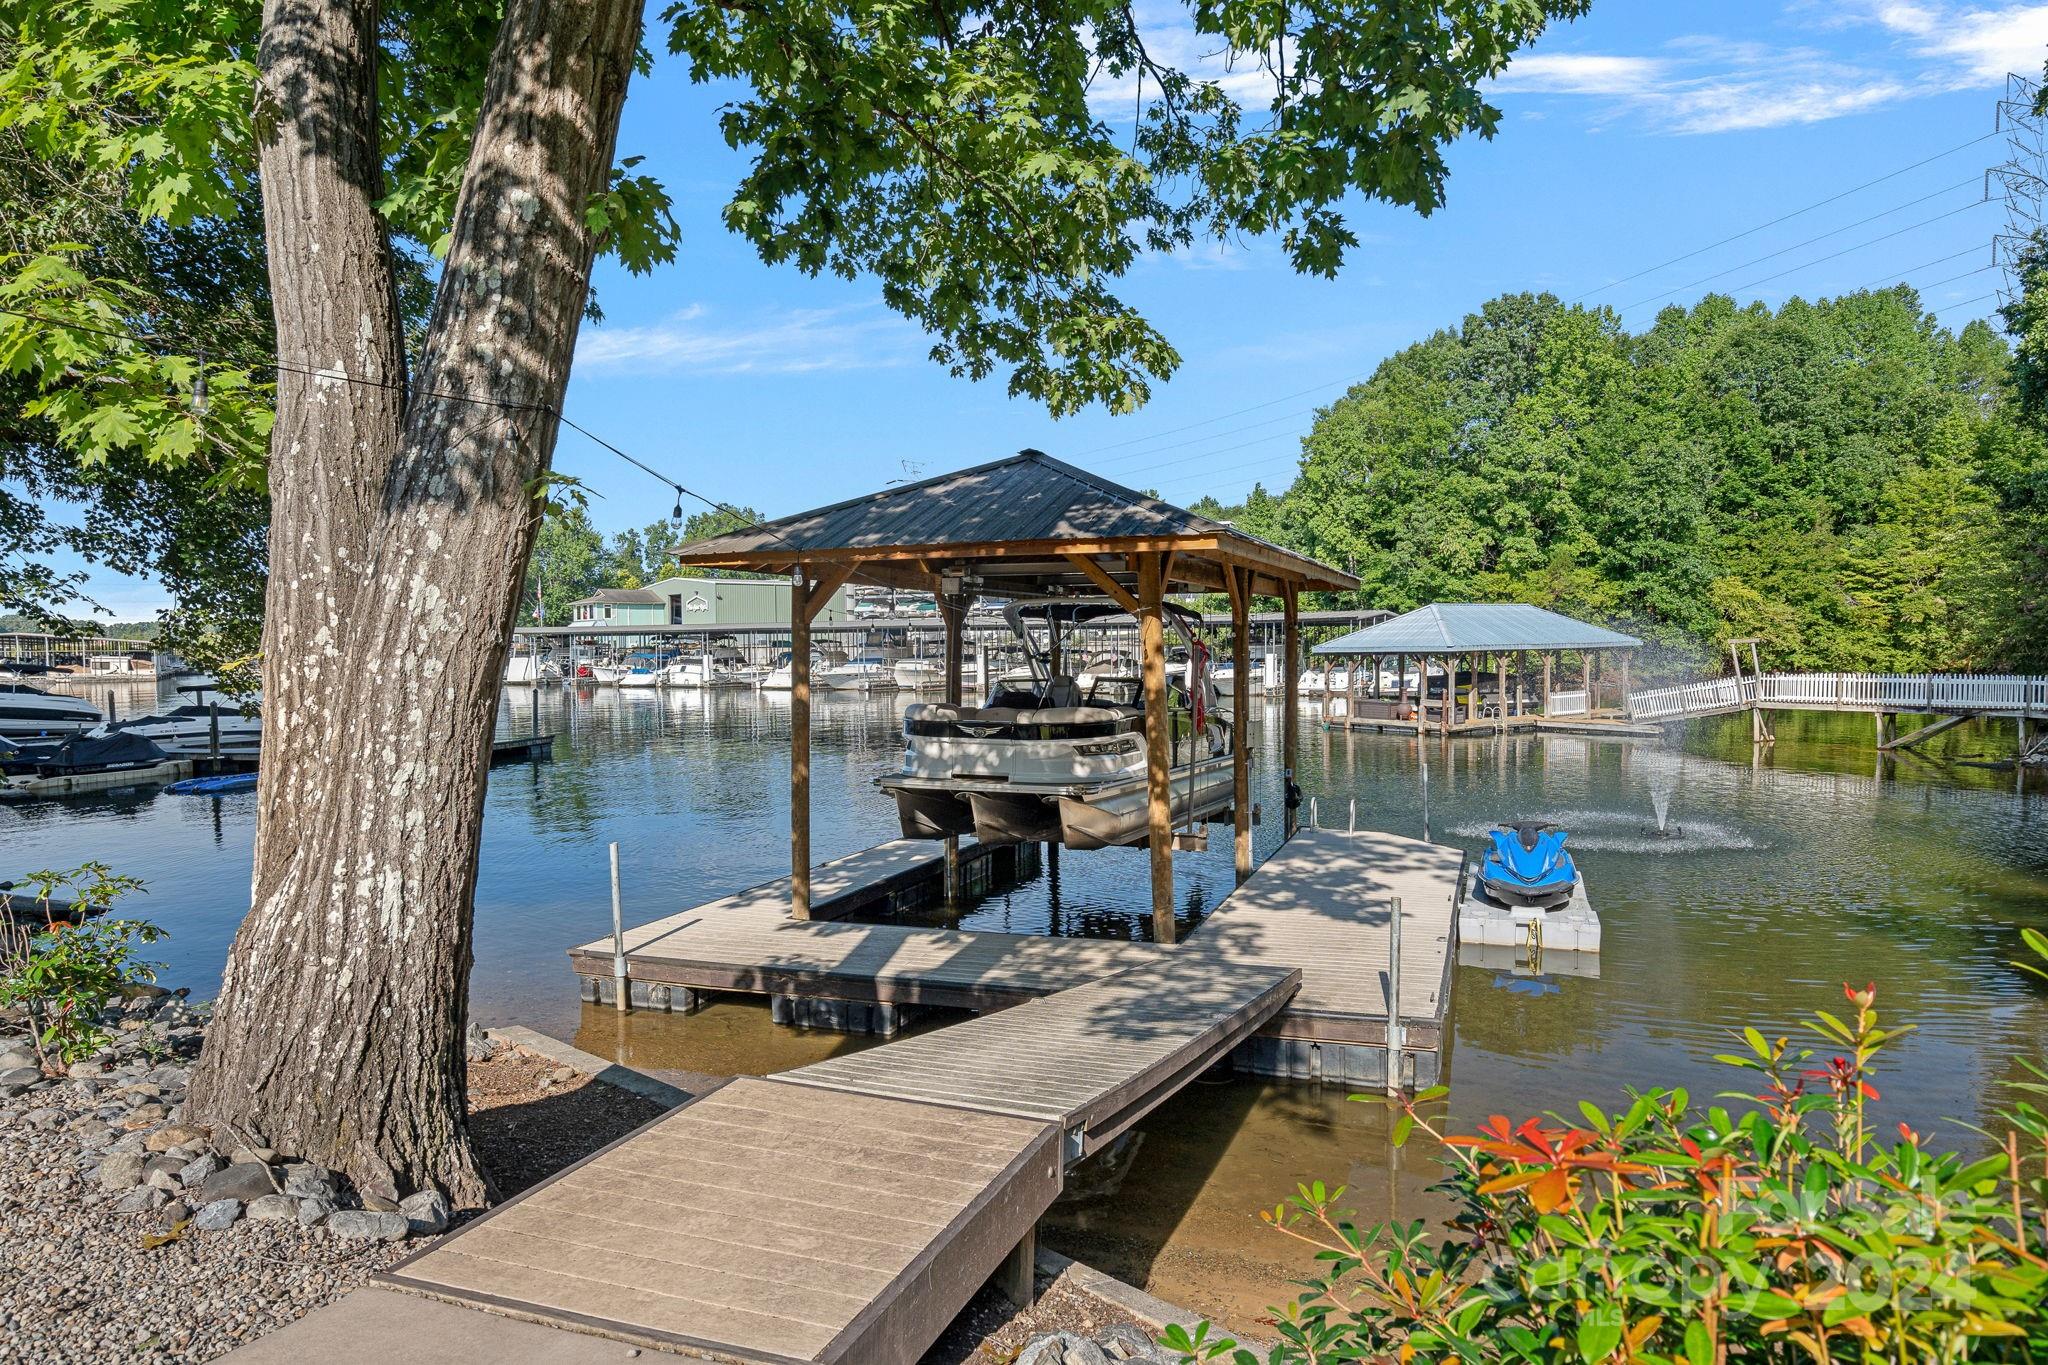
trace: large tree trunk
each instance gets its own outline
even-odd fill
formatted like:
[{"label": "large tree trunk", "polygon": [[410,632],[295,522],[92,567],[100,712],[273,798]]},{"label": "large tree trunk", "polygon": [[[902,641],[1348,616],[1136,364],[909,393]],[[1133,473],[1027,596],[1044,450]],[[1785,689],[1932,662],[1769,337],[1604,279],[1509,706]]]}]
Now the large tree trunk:
[{"label": "large tree trunk", "polygon": [[466,1141],[463,1037],[482,808],[499,683],[588,282],[594,246],[583,207],[603,187],[640,29],[633,0],[510,0],[491,68],[447,262],[417,376],[409,390],[386,237],[372,206],[378,190],[374,5],[343,0],[268,0],[262,46],[262,179],[281,371],[270,470],[273,505],[264,658],[265,749],[251,910],[237,937],[192,1095],[192,1113],[334,1168],[387,1197],[433,1184],[462,1206],[482,1202],[486,1185]]}]

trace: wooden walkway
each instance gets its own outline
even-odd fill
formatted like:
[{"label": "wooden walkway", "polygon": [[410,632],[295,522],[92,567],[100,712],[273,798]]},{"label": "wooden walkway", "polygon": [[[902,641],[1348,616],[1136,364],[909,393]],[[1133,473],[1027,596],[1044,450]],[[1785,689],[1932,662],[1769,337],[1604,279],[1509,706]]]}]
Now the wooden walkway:
[{"label": "wooden walkway", "polygon": [[1629,693],[1627,701],[1631,719],[1653,721],[1726,714],[1752,709],[1852,711],[1885,714],[1911,713],[1949,716],[2048,719],[2048,676],[1947,674],[1781,673],[1728,677]]},{"label": "wooden walkway", "polygon": [[399,1287],[630,1341],[755,1362],[913,1363],[1013,1251],[1029,1259],[1035,1224],[1059,1194],[1065,1167],[1115,1137],[1240,1043],[1298,988],[1301,973],[1239,967],[1189,974],[1160,965],[1125,973],[946,1029],[762,1080],[737,1080],[674,1112],[474,1222],[382,1278]]}]

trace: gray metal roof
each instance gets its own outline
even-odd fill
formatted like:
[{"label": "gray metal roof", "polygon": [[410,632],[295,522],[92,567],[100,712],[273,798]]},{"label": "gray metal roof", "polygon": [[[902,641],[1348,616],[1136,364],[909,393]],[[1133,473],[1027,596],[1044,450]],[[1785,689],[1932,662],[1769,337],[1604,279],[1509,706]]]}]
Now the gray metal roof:
[{"label": "gray metal roof", "polygon": [[659,593],[644,589],[599,588],[588,596],[577,600],[569,605],[605,604],[663,605],[668,600]]},{"label": "gray metal roof", "polygon": [[1519,603],[1454,603],[1428,605],[1313,647],[1316,654],[1376,655],[1477,652],[1516,650],[1595,650],[1639,647],[1640,639],[1541,608]]},{"label": "gray metal roof", "polygon": [[673,551],[680,564],[792,561],[826,555],[857,559],[860,551],[932,550],[936,556],[989,559],[1035,544],[1057,552],[1059,542],[1160,541],[1209,539],[1233,542],[1313,586],[1354,587],[1350,576],[1217,521],[1153,498],[1028,448],[1010,457],[691,542]]}]

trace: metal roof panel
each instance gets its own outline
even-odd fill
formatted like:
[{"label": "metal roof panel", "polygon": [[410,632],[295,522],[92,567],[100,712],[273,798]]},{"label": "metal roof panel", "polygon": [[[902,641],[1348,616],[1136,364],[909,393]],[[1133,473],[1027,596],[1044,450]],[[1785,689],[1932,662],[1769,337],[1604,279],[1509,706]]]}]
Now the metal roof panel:
[{"label": "metal roof panel", "polygon": [[1312,653],[1346,655],[1432,654],[1518,650],[1594,650],[1638,647],[1640,639],[1533,605],[1514,603],[1434,603],[1313,647]]}]

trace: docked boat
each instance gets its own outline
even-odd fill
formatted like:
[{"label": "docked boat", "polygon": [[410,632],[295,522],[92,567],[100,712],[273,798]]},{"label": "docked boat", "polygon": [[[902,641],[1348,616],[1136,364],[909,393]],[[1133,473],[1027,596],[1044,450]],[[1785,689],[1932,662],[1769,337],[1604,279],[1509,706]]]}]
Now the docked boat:
[{"label": "docked boat", "polygon": [[[761,691],[790,691],[794,684],[792,656],[786,649],[778,654],[773,665],[757,685]],[[846,662],[845,653],[829,645],[812,650],[811,658],[811,675],[815,685],[823,673]]]},{"label": "docked boat", "polygon": [[900,690],[920,692],[943,690],[945,685],[945,668],[943,659],[919,658],[899,659],[893,664],[894,684]]},{"label": "docked boat", "polygon": [[827,668],[816,677],[816,685],[822,689],[860,691],[893,690],[896,685],[894,663],[880,654],[864,654]]},{"label": "docked boat", "polygon": [[[1077,849],[1144,842],[1149,818],[1142,684],[1138,676],[1094,676],[1085,691],[1075,676],[1050,673],[1051,639],[1063,629],[1125,613],[1115,605],[1056,601],[1011,604],[1004,615],[1025,646],[1031,674],[1023,686],[1001,677],[982,707],[916,702],[904,712],[905,758],[903,770],[876,783],[895,797],[904,837],[935,838],[972,832],[983,843],[1058,842]],[[1183,670],[1167,679],[1175,740],[1169,786],[1175,827],[1221,818],[1233,801],[1234,718],[1219,711],[1213,682]],[[1193,616],[1169,604],[1167,618],[1194,650]],[[1043,649],[1034,638],[1035,625],[1048,631]]]},{"label": "docked boat", "polygon": [[744,675],[745,659],[738,649],[727,647],[714,647],[699,654],[683,656],[663,668],[663,685],[686,688],[705,688],[747,685],[749,679]]},{"label": "docked boat", "polygon": [[192,760],[169,754],[143,735],[123,731],[105,735],[77,733],[38,752],[26,771],[16,769],[0,780],[0,798],[25,798],[68,795],[131,786],[150,781],[167,781],[188,775],[192,769]]},{"label": "docked boat", "polygon": [[209,756],[217,752],[223,757],[254,758],[260,753],[262,730],[260,716],[229,705],[212,706],[188,703],[164,712],[106,722],[86,732],[98,738],[130,733],[148,739],[168,754],[180,757]]},{"label": "docked boat", "polygon": [[1578,872],[1565,844],[1568,836],[1562,827],[1549,822],[1526,822],[1501,826],[1490,833],[1490,849],[1476,877],[1485,894],[1503,905],[1553,908],[1569,902],[1578,884]]},{"label": "docked boat", "polygon": [[89,729],[100,724],[104,718],[100,710],[84,699],[65,695],[48,693],[26,683],[0,683],[0,738],[27,739],[42,737],[60,737]]},{"label": "docked boat", "polygon": [[516,650],[507,659],[503,680],[509,684],[524,684],[529,685],[541,682],[559,681],[562,675],[560,666],[550,658],[524,650]]}]

